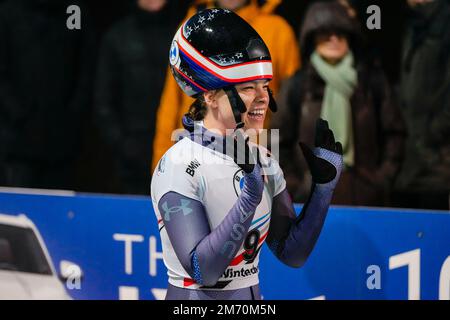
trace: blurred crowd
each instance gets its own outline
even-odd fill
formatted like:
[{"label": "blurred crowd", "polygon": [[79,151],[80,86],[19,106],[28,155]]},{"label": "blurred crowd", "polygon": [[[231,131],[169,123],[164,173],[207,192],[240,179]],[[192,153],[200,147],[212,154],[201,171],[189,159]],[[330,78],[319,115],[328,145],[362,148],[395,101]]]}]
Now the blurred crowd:
[{"label": "blurred crowd", "polygon": [[[319,117],[326,119],[338,140],[343,143],[345,168],[332,203],[343,205],[449,209],[450,179],[450,0],[411,0],[389,1],[343,0],[328,1],[234,0],[130,0],[117,2],[68,0],[0,0],[0,186],[73,190],[74,191],[149,195],[151,174],[158,160],[172,144],[172,131],[182,127],[181,118],[194,100],[181,93],[168,69],[168,53],[173,35],[181,22],[200,10],[215,6],[232,10],[252,25],[268,45],[273,61],[274,79],[270,84],[280,109],[266,118],[266,128],[279,129],[280,163],[284,171],[288,189],[295,202],[304,202],[309,193],[311,178],[298,145],[299,140],[314,146],[314,126]],[[80,8],[81,29],[67,29],[68,7],[75,4]],[[381,29],[368,29],[366,20],[372,15],[365,10],[373,3],[380,8]]]}]

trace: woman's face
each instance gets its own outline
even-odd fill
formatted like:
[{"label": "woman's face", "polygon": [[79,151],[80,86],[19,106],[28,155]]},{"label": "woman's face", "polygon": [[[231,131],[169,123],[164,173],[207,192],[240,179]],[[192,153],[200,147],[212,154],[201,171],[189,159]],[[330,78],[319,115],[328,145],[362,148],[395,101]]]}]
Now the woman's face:
[{"label": "woman's face", "polygon": [[[258,80],[256,81],[248,82],[236,85],[236,89],[248,111],[242,114],[242,118],[244,122],[244,130],[253,129],[258,130],[263,129],[265,116],[267,112],[269,101],[269,80]],[[220,90],[217,94],[218,109],[220,121],[224,124],[226,129],[232,129],[236,127],[236,123],[233,114],[228,98],[224,91]]]},{"label": "woman's face", "polygon": [[237,91],[239,94],[247,109],[247,113],[241,114],[245,125],[244,127],[247,131],[247,129],[251,129],[260,130],[264,128],[264,122],[268,108],[269,102],[269,80],[258,80],[260,81],[247,82],[236,86]]},{"label": "woman's face", "polygon": [[349,49],[348,41],[345,35],[341,33],[335,32],[321,32],[316,35],[315,40],[315,47],[316,51],[324,60],[333,65],[337,63],[348,53]]}]

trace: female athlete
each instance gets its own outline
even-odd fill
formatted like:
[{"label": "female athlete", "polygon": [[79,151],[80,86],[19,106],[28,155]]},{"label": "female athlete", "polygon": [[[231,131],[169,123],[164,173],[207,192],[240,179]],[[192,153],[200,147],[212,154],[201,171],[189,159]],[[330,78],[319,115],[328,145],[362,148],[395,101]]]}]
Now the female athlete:
[{"label": "female athlete", "polygon": [[231,11],[216,8],[201,11],[185,22],[176,33],[170,51],[169,57],[172,73],[183,91],[196,99],[182,122],[189,133],[172,146],[160,160],[153,174],[151,188],[151,196],[161,235],[164,261],[168,269],[169,283],[166,299],[260,299],[258,268],[260,250],[264,241],[279,260],[291,267],[301,267],[311,252],[321,231],[342,166],[342,148],[325,121],[319,120],[316,127],[315,146],[313,150],[300,143],[313,177],[313,183],[309,199],[297,217],[287,191],[282,171],[277,162],[266,149],[245,139],[245,130],[262,130],[265,116],[269,109],[276,112],[276,105],[268,86],[272,76],[272,66],[269,51],[261,38],[251,26]]}]

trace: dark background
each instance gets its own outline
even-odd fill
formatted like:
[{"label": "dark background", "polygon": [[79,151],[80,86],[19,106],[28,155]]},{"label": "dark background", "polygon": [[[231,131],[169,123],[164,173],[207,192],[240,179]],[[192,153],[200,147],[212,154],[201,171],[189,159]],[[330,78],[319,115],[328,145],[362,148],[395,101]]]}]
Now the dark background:
[{"label": "dark background", "polygon": [[[373,57],[382,65],[390,80],[394,86],[398,83],[401,46],[401,42],[406,19],[406,1],[354,0],[350,2],[355,7]],[[75,167],[73,173],[73,181],[68,188],[78,191],[89,192],[116,193],[119,188],[119,183],[115,175],[112,160],[114,156],[113,152],[102,143],[97,126],[93,124],[92,113],[85,122],[83,131],[82,150],[75,162]],[[100,45],[102,38],[112,26],[130,13],[136,5],[136,0],[118,0],[112,1],[102,0],[80,1],[75,1],[83,4],[82,19],[82,28],[90,28],[96,39],[96,48]],[[308,0],[284,0],[277,8],[275,12],[285,18],[291,25],[298,36],[307,7],[314,1]],[[381,30],[367,30],[366,25],[366,19],[370,16],[366,12],[366,8],[374,3],[381,8]],[[179,22],[184,18],[189,7],[194,1],[190,0],[170,0],[174,6]],[[83,19],[88,15],[90,23],[85,25]],[[98,58],[94,53],[92,59],[95,66]],[[84,7],[88,9],[86,14]]]},{"label": "dark background", "polygon": [[[395,85],[399,79],[399,71],[401,43],[406,16],[406,1],[355,0],[353,4],[357,11],[359,19],[364,31],[367,43],[371,48],[372,55],[381,63],[390,81]],[[110,160],[114,155],[106,148],[101,143],[95,126],[89,123],[85,131],[85,148],[77,162],[76,183],[75,189],[81,191],[115,193],[118,188],[118,182],[113,174],[114,170]],[[116,22],[127,15],[135,4],[134,0],[118,0],[114,1],[97,0],[87,2],[94,24],[99,41],[104,33]],[[298,36],[306,9],[313,1],[284,0],[277,8],[275,12],[285,18],[291,25]],[[366,28],[366,19],[370,16],[366,12],[366,8],[373,3],[381,8],[381,30],[370,30]],[[177,1],[177,14],[180,21],[184,18],[189,7],[194,1],[187,0],[185,1]],[[90,174],[95,171],[95,178]]]}]

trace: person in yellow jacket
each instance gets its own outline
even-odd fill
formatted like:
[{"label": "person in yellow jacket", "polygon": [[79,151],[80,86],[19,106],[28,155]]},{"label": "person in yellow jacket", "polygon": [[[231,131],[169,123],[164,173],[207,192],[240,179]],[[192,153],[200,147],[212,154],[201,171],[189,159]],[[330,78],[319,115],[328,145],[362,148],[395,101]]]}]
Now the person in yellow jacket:
[{"label": "person in yellow jacket", "polygon": [[[276,95],[281,81],[293,75],[298,68],[300,63],[299,52],[296,37],[290,25],[280,16],[273,14],[273,10],[281,3],[281,0],[267,0],[264,5],[260,6],[257,0],[220,0],[216,1],[208,0],[197,0],[194,5],[190,8],[184,21],[199,11],[208,8],[217,6],[234,11],[251,25],[261,36],[268,47],[272,58],[273,70],[273,79],[270,84],[272,90]],[[172,132],[177,129],[182,127],[181,120],[183,115],[188,112],[190,106],[194,101],[194,99],[184,94],[177,84],[175,80],[170,74],[169,69],[166,79],[157,114],[155,135],[153,145],[152,172],[156,166],[158,161],[168,149],[172,146],[175,141],[172,141]],[[265,123],[267,129],[270,116],[267,114]]]}]

